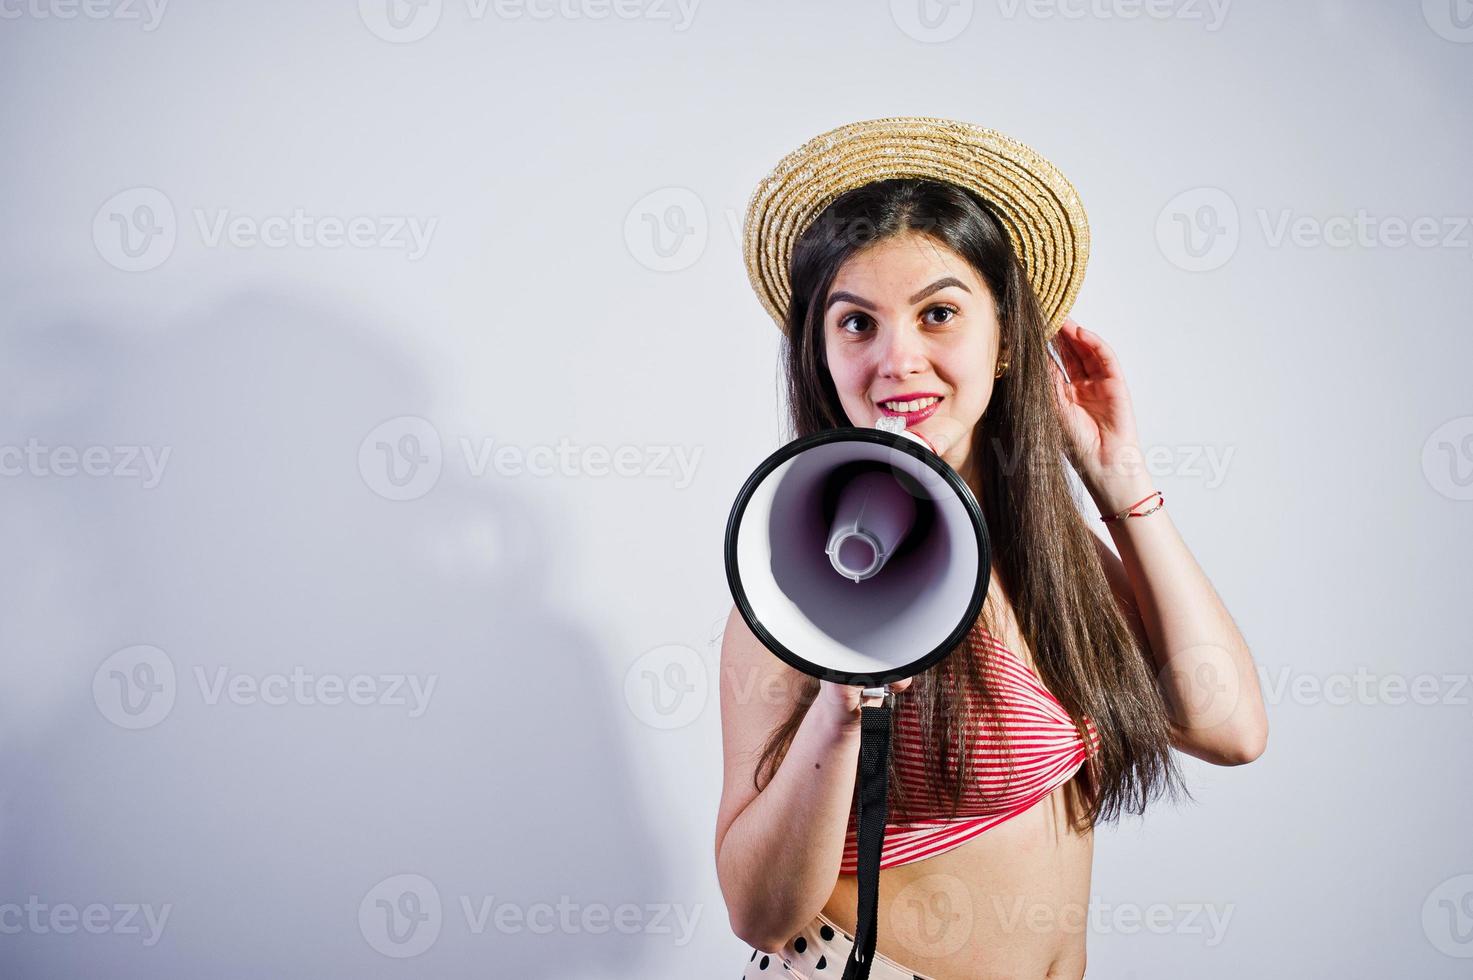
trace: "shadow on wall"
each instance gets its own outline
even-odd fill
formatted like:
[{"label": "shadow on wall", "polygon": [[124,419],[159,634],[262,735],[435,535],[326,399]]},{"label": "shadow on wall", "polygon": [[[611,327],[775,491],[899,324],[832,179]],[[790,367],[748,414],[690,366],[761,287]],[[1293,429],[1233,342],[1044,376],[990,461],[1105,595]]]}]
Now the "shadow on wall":
[{"label": "shadow on wall", "polygon": [[[550,504],[446,467],[434,487],[414,500],[385,500],[388,457],[425,448],[381,438],[358,458],[366,436],[388,418],[430,415],[432,381],[348,316],[299,295],[255,293],[235,296],[170,329],[134,331],[75,323],[3,334],[0,446],[43,446],[39,464],[8,456],[0,520],[12,559],[4,564],[0,643],[8,680],[0,692],[0,902],[110,907],[104,935],[24,929],[0,943],[0,973],[9,976],[193,977],[198,976],[533,976],[630,975],[642,955],[639,935],[583,926],[636,897],[661,893],[652,820],[627,799],[631,760],[620,755],[621,695],[590,669],[603,655],[547,571],[565,541]],[[89,475],[56,476],[68,465],[58,446],[93,447]],[[138,905],[128,932],[116,907]]]}]

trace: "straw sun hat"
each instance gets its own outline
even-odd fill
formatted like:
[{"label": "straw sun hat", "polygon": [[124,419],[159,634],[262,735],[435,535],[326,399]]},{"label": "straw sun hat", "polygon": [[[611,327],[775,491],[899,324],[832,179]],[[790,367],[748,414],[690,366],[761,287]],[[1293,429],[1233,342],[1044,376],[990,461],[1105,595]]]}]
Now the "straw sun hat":
[{"label": "straw sun hat", "polygon": [[946,181],[970,189],[990,205],[1001,220],[1037,296],[1048,336],[1055,334],[1074,302],[1084,276],[1090,241],[1086,215],[1074,187],[1056,167],[1031,148],[997,131],[958,121],[927,117],[895,117],[850,123],[819,135],[784,157],[753,191],[745,216],[743,250],[750,281],[764,307],[782,330],[791,294],[790,265],[794,241],[835,198],[847,191],[881,179],[917,177]]}]

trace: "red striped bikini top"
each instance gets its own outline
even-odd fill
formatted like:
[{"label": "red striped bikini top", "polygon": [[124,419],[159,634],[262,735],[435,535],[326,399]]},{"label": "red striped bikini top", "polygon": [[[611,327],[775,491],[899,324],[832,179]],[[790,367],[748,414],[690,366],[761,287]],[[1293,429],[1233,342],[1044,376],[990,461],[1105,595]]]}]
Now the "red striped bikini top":
[{"label": "red striped bikini top", "polygon": [[[1093,721],[1084,719],[1093,745],[1088,751],[1069,715],[1029,666],[977,624],[966,640],[972,654],[980,656],[983,675],[988,678],[1001,722],[1013,751],[1013,781],[1008,785],[1007,758],[1001,746],[987,736],[990,717],[984,715],[972,747],[973,783],[966,788],[955,818],[948,821],[949,805],[936,801],[925,786],[923,754],[915,706],[902,693],[897,699],[892,720],[891,750],[896,762],[895,779],[901,783],[917,819],[886,823],[880,869],[916,862],[955,848],[1028,809],[1072,778],[1100,741]],[[840,875],[857,875],[857,808],[851,806]]]}]

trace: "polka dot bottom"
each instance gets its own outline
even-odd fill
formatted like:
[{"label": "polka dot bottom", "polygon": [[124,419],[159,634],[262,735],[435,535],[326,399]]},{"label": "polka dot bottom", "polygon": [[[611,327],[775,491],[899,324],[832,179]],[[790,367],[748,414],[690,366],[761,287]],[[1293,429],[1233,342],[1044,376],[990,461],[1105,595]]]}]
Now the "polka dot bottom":
[{"label": "polka dot bottom", "polygon": [[[853,938],[821,914],[778,951],[753,950],[742,976],[744,980],[781,978],[785,980],[817,980],[841,978],[853,945]],[[870,973],[871,980],[932,980],[924,974],[915,972],[877,952]]]}]

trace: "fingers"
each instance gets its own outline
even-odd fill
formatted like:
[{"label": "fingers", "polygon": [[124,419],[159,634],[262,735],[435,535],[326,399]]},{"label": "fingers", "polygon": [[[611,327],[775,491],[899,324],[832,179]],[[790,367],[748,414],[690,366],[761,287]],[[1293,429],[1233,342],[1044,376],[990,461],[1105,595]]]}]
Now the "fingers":
[{"label": "fingers", "polygon": [[1068,373],[1068,379],[1070,383],[1088,379],[1090,374],[1081,356],[1080,348],[1082,344],[1078,336],[1079,325],[1071,319],[1066,318],[1056,336],[1056,347]]},{"label": "fingers", "polygon": [[1069,349],[1083,366],[1085,378],[1098,379],[1119,373],[1118,361],[1113,351],[1105,341],[1097,334],[1084,328],[1070,318],[1066,318],[1061,334],[1068,330]]}]

